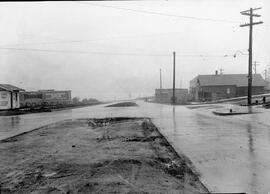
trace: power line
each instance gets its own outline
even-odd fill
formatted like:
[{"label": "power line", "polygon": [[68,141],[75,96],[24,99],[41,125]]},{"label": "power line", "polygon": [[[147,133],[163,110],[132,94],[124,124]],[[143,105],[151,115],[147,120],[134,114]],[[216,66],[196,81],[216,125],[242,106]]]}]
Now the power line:
[{"label": "power line", "polygon": [[74,3],[81,4],[92,6],[97,6],[102,7],[115,9],[129,11],[141,13],[156,15],[171,17],[186,19],[198,20],[203,21],[217,22],[226,23],[240,23],[240,21],[231,20],[221,19],[206,18],[200,17],[190,16],[180,15],[170,14],[158,12],[143,10],[142,10],[127,8],[113,6],[105,5],[90,3],[78,2],[76,2]]},{"label": "power line", "polygon": [[[165,33],[161,33],[143,34],[139,35],[125,36],[118,36],[102,38],[93,39],[83,40],[63,40],[47,42],[39,42],[27,43],[23,43],[24,47],[26,45],[42,45],[57,44],[61,44],[78,43],[96,42],[100,41],[116,39],[130,38],[143,37],[148,37],[152,38],[154,36],[160,36],[164,35],[171,34],[175,33],[176,34],[180,32],[163,32]],[[5,45],[1,45],[5,47],[8,46],[16,46],[21,44],[7,44]]]},{"label": "power line", "polygon": [[[132,56],[144,56],[163,57],[169,57],[172,55],[163,53],[164,54],[152,53],[130,53],[112,52],[93,51],[87,51],[69,50],[59,50],[41,49],[23,48],[5,47],[0,47],[0,50],[10,50],[30,52],[38,52],[57,53],[76,54],[85,54],[104,55],[113,55]],[[224,58],[224,55],[214,55],[196,54],[179,54],[176,56],[187,57],[220,57]]]},{"label": "power line", "polygon": [[[160,36],[175,33],[180,33],[178,32],[167,32],[163,33],[157,33],[147,34],[128,36],[120,36],[101,38],[97,39],[83,40],[63,40],[47,42],[41,42],[27,43],[22,44],[24,45],[40,45],[59,44],[79,43],[81,43],[94,42],[107,40],[114,39],[130,38],[139,37],[147,37]],[[233,23],[240,23],[240,21],[226,20],[221,19],[205,18],[189,16],[184,16],[169,14],[162,13],[156,12],[147,11],[143,10],[138,10],[126,8],[114,7],[116,6],[101,5],[97,4],[80,2],[76,2],[76,3],[90,5],[105,7],[110,8],[119,9],[123,10],[141,12],[146,13],[159,15],[166,16],[178,17],[187,19],[202,20],[218,22]],[[1,45],[4,46],[16,46],[20,44],[9,44],[7,45]],[[270,25],[265,25],[266,27],[270,27]]]},{"label": "power line", "polygon": [[4,47],[0,47],[0,50],[13,50],[20,51],[37,52],[42,52],[55,53],[59,53],[76,54],[87,54],[104,55],[118,55],[135,56],[171,56],[168,54],[153,54],[135,53],[123,53],[109,52],[91,51],[84,51],[66,50],[58,50],[42,49],[38,49],[22,48],[18,48]]}]

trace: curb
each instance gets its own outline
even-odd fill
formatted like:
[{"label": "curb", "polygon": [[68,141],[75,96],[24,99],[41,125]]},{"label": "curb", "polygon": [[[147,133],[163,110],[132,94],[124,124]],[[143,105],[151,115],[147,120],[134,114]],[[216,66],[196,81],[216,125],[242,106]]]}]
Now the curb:
[{"label": "curb", "polygon": [[250,114],[252,113],[246,112],[224,112],[212,111],[213,114],[221,116],[228,116],[233,115],[231,116],[235,115]]},{"label": "curb", "polygon": [[207,181],[201,177],[201,174],[197,171],[195,166],[189,158],[179,149],[176,146],[173,142],[168,139],[170,138],[164,135],[163,135],[159,127],[158,127],[153,123],[151,119],[148,120],[154,125],[154,126],[157,132],[171,147],[173,151],[177,156],[185,161],[186,161],[187,167],[191,170],[193,174],[197,176],[199,180],[202,184],[202,185],[208,193],[212,193],[211,192],[212,189],[208,189],[211,187],[207,184]]}]

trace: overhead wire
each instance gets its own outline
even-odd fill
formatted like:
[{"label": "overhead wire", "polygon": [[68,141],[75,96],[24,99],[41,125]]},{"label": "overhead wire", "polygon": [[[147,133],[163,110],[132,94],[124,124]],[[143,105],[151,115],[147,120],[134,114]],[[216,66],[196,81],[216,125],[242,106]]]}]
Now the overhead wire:
[{"label": "overhead wire", "polygon": [[[120,7],[91,3],[79,2],[74,2],[76,3],[93,6],[98,6],[110,8],[123,10],[137,12],[150,14],[159,15],[165,16],[182,18],[186,19],[201,20],[216,22],[235,23],[240,23],[240,21],[229,20],[219,19],[207,18],[191,16],[178,15],[170,14],[163,13],[150,11],[133,9]],[[97,39],[83,40],[64,40],[48,42],[25,43],[22,45],[42,45],[70,43],[80,43],[93,42],[106,40],[111,39],[128,38],[141,37],[145,37],[149,36],[151,37],[157,35],[163,35],[171,33],[175,33],[174,32],[171,32],[167,33],[158,33],[142,35],[126,36],[120,36],[104,38]],[[20,44],[10,44],[8,45],[3,45],[4,47],[8,46],[16,46]]]},{"label": "overhead wire", "polygon": [[55,53],[59,53],[76,54],[87,54],[104,55],[118,55],[135,56],[171,56],[167,54],[154,54],[136,53],[124,53],[110,52],[92,51],[87,51],[69,50],[58,50],[44,49],[40,49],[24,48],[20,48],[4,47],[0,47],[0,50],[11,50],[22,51],[39,52]]},{"label": "overhead wire", "polygon": [[158,15],[162,16],[173,17],[177,18],[188,19],[204,21],[216,22],[229,23],[240,23],[240,21],[232,20],[220,19],[208,18],[192,16],[180,15],[164,13],[151,11],[146,10],[142,10],[127,8],[114,6],[98,4],[94,3],[76,2],[74,3],[87,5],[91,6],[95,6],[109,8],[115,9],[128,11],[142,13],[154,15]]},{"label": "overhead wire", "polygon": [[[0,50],[13,50],[17,51],[36,52],[57,53],[76,54],[84,54],[103,55],[110,55],[129,56],[143,56],[162,57],[171,57],[172,55],[173,54],[165,53],[141,53],[123,52],[112,52],[94,51],[88,51],[70,50],[60,50],[42,49],[23,48],[5,47],[0,47]],[[187,57],[225,57],[225,55],[217,54],[193,54],[176,54],[176,56]]]},{"label": "overhead wire", "polygon": [[[80,4],[102,7],[115,9],[128,11],[142,13],[156,15],[171,17],[186,19],[196,20],[203,21],[213,22],[226,23],[238,24],[242,23],[242,21],[236,20],[218,19],[214,18],[210,18],[193,16],[181,15],[171,14],[159,12],[150,11],[146,10],[141,10],[128,8],[113,6],[108,5],[85,2],[76,2],[74,3]],[[270,26],[270,25],[266,24],[263,26],[269,28]]]},{"label": "overhead wire", "polygon": [[[146,37],[161,36],[176,33],[181,33],[179,32],[165,32],[163,33],[142,34],[140,35],[120,36],[116,36],[101,38],[94,39],[82,40],[59,40],[55,41],[41,42],[35,42],[23,43],[24,47],[26,45],[41,45],[58,44],[63,44],[76,43],[80,43],[95,42],[107,40],[119,39],[123,39],[127,38],[127,39],[131,38],[135,38]],[[21,44],[7,44],[5,45],[1,45],[0,47],[13,46],[17,46]]]},{"label": "overhead wire", "polygon": [[[2,47],[0,47],[1,50],[7,50],[28,51],[38,52],[59,53],[87,54],[106,55],[116,55],[137,56],[172,56],[169,54],[156,54],[134,53],[125,53],[109,52],[91,51],[87,51],[65,50],[56,50],[44,49],[22,48],[18,48],[6,46]],[[92,6],[98,6],[103,7],[123,10],[142,13],[172,17],[174,17],[186,19],[199,20],[215,22],[236,23],[240,23],[240,21],[230,20],[219,19],[207,18],[191,16],[177,15],[151,11],[134,9],[105,5],[97,4],[93,3],[77,2],[76,3],[89,5]],[[51,42],[28,43],[22,45],[37,45],[42,44],[40,45],[53,44],[72,43],[91,42],[103,40],[119,38],[123,38],[123,36],[115,36],[117,37],[112,37],[100,39],[84,40],[67,40]],[[224,55],[208,55],[183,54],[177,56],[196,57],[224,57]],[[169,34],[167,33],[160,33],[161,34],[138,35],[141,36],[149,36],[158,35]],[[133,37],[137,37],[135,36],[126,36],[126,38]]]}]

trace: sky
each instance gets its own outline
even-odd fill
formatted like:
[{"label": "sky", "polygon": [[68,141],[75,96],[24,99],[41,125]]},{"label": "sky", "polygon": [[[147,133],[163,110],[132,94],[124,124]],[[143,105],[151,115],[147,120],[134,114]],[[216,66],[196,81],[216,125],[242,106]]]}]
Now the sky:
[{"label": "sky", "polygon": [[[53,89],[58,90],[72,90],[72,97],[77,96],[81,98],[96,98],[102,100],[111,100],[154,95],[155,88],[159,88],[159,72],[162,71],[163,88],[172,88],[173,52],[176,51],[176,87],[189,88],[189,81],[199,74],[214,74],[216,70],[222,69],[224,74],[241,73],[248,73],[248,27],[239,28],[240,24],[247,23],[249,18],[239,13],[250,8],[263,7],[255,12],[263,16],[255,19],[255,21],[263,21],[263,24],[254,26],[253,41],[253,60],[259,62],[256,73],[261,73],[270,66],[270,2],[266,0],[177,0],[157,1],[152,1],[119,1],[47,2],[0,2],[0,83],[9,83],[27,90]],[[237,53],[236,58],[232,57],[234,53]]]}]

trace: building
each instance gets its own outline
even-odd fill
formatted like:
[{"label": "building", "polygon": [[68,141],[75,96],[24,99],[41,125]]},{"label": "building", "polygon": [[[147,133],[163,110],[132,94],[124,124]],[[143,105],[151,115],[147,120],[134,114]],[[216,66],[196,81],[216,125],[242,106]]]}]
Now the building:
[{"label": "building", "polygon": [[20,93],[20,99],[21,107],[28,107],[47,106],[62,105],[71,103],[71,92],[70,90],[60,91],[55,90],[51,89],[52,90],[44,90],[32,91],[28,91]]},{"label": "building", "polygon": [[[173,93],[173,89],[156,89],[155,92],[155,100],[156,102],[165,103],[171,103],[172,101]],[[177,88],[175,89],[176,103],[185,103],[187,101],[188,95],[188,89],[183,89]]]},{"label": "building", "polygon": [[[190,81],[190,93],[192,100],[197,101],[208,101],[229,98],[244,96],[247,96],[248,92],[248,81],[247,74],[217,74],[212,75],[199,75]],[[252,79],[252,94],[261,94],[265,92],[265,88],[266,84],[265,81],[260,74],[253,74]]]},{"label": "building", "polygon": [[19,92],[21,91],[25,91],[22,89],[9,84],[0,84],[0,110],[2,110],[15,109],[20,107]]}]

